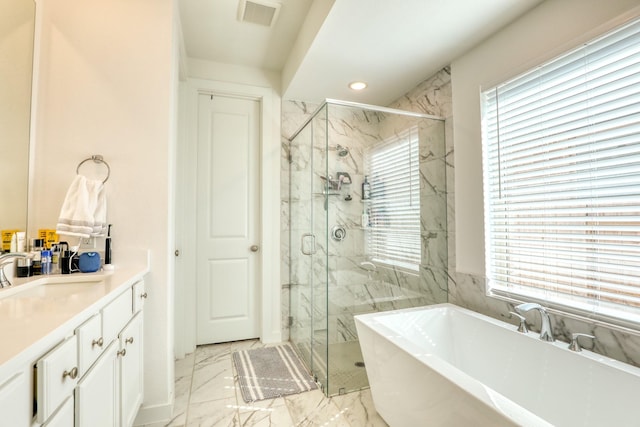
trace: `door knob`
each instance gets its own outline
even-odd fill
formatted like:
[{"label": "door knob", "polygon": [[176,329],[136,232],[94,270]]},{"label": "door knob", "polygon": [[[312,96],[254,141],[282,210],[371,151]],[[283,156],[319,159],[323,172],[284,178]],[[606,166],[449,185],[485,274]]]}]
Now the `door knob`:
[{"label": "door knob", "polygon": [[257,252],[259,250],[259,246],[257,245],[252,245],[250,248],[251,251],[253,252]]}]

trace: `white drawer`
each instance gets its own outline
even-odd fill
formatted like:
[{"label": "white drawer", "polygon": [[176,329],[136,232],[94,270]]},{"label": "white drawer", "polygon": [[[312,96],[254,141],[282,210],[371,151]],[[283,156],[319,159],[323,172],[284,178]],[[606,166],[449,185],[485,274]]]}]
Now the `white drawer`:
[{"label": "white drawer", "polygon": [[107,344],[102,336],[102,319],[100,314],[96,314],[75,330],[78,341],[78,363],[79,377],[83,376],[102,353]]},{"label": "white drawer", "polygon": [[135,283],[132,288],[133,290],[133,312],[136,313],[142,310],[145,301],[147,297],[147,294],[145,290],[145,286],[144,281],[140,281]]},{"label": "white drawer", "polygon": [[74,335],[56,347],[37,362],[37,421],[41,423],[47,420],[63,402],[67,397],[71,396],[78,380],[77,355],[77,337]]},{"label": "white drawer", "polygon": [[129,287],[124,293],[119,296],[102,310],[102,336],[106,345],[117,338],[119,333],[132,317],[132,291]]}]

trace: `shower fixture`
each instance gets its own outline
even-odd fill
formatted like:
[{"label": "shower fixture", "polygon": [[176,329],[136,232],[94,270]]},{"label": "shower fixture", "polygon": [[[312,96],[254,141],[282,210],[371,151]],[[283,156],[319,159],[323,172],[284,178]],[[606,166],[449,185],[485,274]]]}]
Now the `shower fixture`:
[{"label": "shower fixture", "polygon": [[349,153],[349,148],[347,147],[345,147],[339,144],[338,144],[334,147],[330,147],[330,149],[337,151],[338,156],[341,157],[346,157]]}]

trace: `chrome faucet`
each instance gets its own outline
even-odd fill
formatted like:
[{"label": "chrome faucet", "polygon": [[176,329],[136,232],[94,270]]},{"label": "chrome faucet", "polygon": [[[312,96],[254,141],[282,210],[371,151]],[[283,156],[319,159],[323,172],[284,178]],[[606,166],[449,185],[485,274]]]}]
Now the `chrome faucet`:
[{"label": "chrome faucet", "polygon": [[29,253],[19,252],[12,252],[10,253],[0,254],[0,288],[4,288],[12,285],[9,279],[6,275],[4,271],[5,267],[13,262],[15,258],[25,257],[29,257]]},{"label": "chrome faucet", "polygon": [[544,341],[551,342],[555,340],[552,332],[550,319],[549,315],[544,307],[539,304],[535,303],[524,303],[515,307],[515,311],[521,314],[523,314],[531,310],[537,310],[540,314],[541,318],[541,322],[540,339]]}]

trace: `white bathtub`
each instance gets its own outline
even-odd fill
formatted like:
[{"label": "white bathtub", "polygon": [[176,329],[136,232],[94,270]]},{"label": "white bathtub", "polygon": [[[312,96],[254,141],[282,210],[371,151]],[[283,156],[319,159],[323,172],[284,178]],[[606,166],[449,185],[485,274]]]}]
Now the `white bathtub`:
[{"label": "white bathtub", "polygon": [[640,426],[640,369],[606,358],[585,350],[579,353],[568,350],[563,342],[548,343],[538,340],[538,333],[519,334],[514,326],[450,304],[440,305],[355,316],[358,334],[373,398],[376,409],[391,427],[444,426],[598,426]]}]

